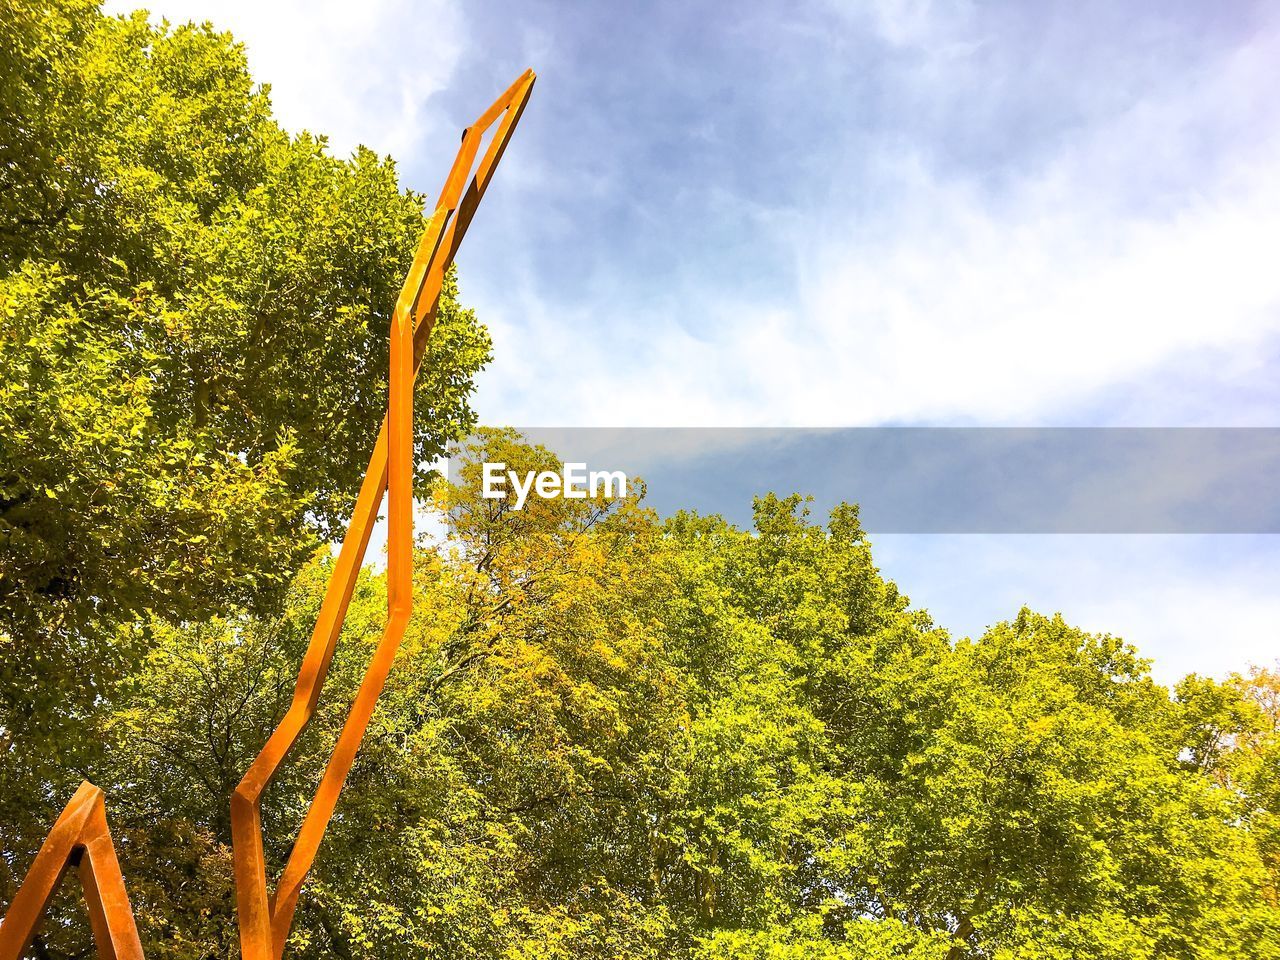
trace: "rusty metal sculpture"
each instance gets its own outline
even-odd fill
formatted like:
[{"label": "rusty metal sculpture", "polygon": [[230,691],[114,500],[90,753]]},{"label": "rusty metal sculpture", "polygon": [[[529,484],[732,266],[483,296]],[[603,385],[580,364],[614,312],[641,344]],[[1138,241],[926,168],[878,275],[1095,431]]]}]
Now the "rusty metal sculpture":
[{"label": "rusty metal sculpture", "polygon": [[69,866],[78,867],[90,918],[91,929],[100,955],[115,960],[133,960],[144,956],[107,823],[102,790],[86,782],[81,785],[52,828],[14,898],[0,928],[0,956],[6,960],[17,960],[30,944],[41,919]]},{"label": "rusty metal sculpture", "polygon": [[[242,960],[278,960],[282,956],[302,886],[315,857],[405,631],[411,610],[412,568],[413,387],[434,324],[443,280],[530,95],[536,75],[527,70],[467,129],[435,209],[428,222],[393,313],[391,328],[389,405],[300,670],[291,705],[234,792],[230,805]],[[262,796],[312,716],[320,696],[384,493],[388,493],[388,620],[274,892],[269,892],[259,810]],[[86,781],[68,804],[35,858],[0,927],[0,960],[20,960],[68,866],[78,866],[98,952],[114,960],[141,960],[143,952],[106,822],[103,792]],[[485,135],[498,124],[477,168],[476,158]]]}]

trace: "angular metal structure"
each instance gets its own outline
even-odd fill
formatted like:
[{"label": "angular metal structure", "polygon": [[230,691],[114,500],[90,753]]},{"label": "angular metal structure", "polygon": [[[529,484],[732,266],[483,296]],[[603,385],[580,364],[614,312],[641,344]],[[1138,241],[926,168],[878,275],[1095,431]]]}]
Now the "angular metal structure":
[{"label": "angular metal structure", "polygon": [[[517,79],[463,134],[462,142],[394,309],[391,328],[389,405],[301,668],[290,707],[231,797],[231,818],[242,960],[279,960],[283,953],[298,899],[402,639],[412,608],[413,388],[436,317],[443,281],[531,93],[536,76],[530,69]],[[388,493],[388,621],[274,892],[267,879],[260,814],[261,798],[312,716],[318,703],[384,493]],[[20,960],[68,865],[79,865],[99,953],[114,960],[141,960],[142,950],[107,826],[101,790],[85,782],[66,807],[29,870],[0,927],[0,960]],[[497,126],[482,155],[484,137]]]},{"label": "angular metal structure", "polygon": [[31,943],[46,909],[69,867],[78,867],[93,932],[99,955],[114,960],[141,960],[143,952],[113,844],[107,824],[102,790],[85,781],[64,809],[42,846],[0,926],[0,958],[17,960]]}]

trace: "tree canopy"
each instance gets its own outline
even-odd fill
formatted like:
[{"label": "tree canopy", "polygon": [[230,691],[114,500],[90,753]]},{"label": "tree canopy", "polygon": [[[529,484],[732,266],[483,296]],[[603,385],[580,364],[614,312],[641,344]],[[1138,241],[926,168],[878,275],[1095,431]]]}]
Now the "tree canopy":
[{"label": "tree canopy", "polygon": [[[482,431],[456,484],[438,484],[433,503],[452,520],[448,539],[420,543],[414,619],[299,910],[290,950],[303,957],[769,958],[1211,958],[1280,956],[1276,800],[1280,677],[1265,671],[1220,682],[1192,676],[1172,691],[1155,683],[1132,646],[1026,610],[974,640],[953,640],[878,573],[854,507],[843,506],[818,526],[799,497],[758,499],[752,531],[688,513],[661,521],[639,501],[530,500],[523,510],[480,496],[479,461],[503,461],[519,470],[553,468],[556,459],[505,431]],[[108,793],[149,957],[228,956],[235,942],[225,797],[286,702],[331,561],[321,553],[294,583],[279,617],[234,616],[163,631],[146,665],[100,727],[111,748],[91,772]],[[362,577],[316,724],[266,806],[273,862],[280,864],[386,615],[382,577],[371,568]],[[70,955],[84,931],[68,924],[48,946]]]},{"label": "tree canopy", "polygon": [[[0,740],[7,751],[88,710],[142,649],[154,618],[176,623],[247,609],[270,610],[317,543],[344,523],[385,409],[389,314],[423,225],[423,198],[398,186],[394,163],[362,148],[344,160],[328,154],[322,137],[286,134],[272,119],[267,88],[253,84],[240,45],[208,26],[152,25],[143,14],[107,18],[88,0],[0,1],[0,592]],[[428,462],[471,423],[471,378],[490,356],[488,334],[458,301],[450,280],[418,391],[417,454]]]}]

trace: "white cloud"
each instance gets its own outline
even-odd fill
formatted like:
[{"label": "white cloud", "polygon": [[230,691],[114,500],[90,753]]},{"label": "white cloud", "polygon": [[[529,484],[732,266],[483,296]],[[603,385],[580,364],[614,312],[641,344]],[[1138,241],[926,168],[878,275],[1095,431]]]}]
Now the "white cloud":
[{"label": "white cloud", "polygon": [[1273,262],[1280,240],[1280,117],[1261,97],[1280,57],[1280,42],[1274,34],[1181,76],[1071,133],[1053,152],[995,186],[930,158],[925,145],[888,137],[879,143],[864,176],[846,189],[837,163],[827,201],[810,210],[761,210],[755,201],[741,200],[742,216],[788,249],[799,281],[791,303],[745,301],[738,290],[693,282],[672,292],[670,314],[638,313],[616,300],[574,310],[538,299],[534,283],[490,297],[481,278],[466,281],[496,333],[497,359],[481,399],[481,410],[494,421],[578,424],[825,425],[902,421],[1051,422],[1104,388],[1141,379],[1186,355],[1212,348],[1241,359],[1280,329],[1280,274]]},{"label": "white cloud", "polygon": [[[709,338],[693,337],[680,319],[629,315],[621,304],[592,318],[525,298],[509,319],[500,302],[483,307],[499,347],[494,375],[486,379],[503,401],[483,407],[496,419],[520,422],[671,425],[842,425],[965,417],[985,423],[1036,422],[1106,386],[1140,376],[1188,351],[1210,347],[1244,352],[1280,327],[1280,277],[1273,254],[1280,246],[1280,150],[1271,150],[1167,222],[1112,216],[1080,199],[1090,191],[1065,187],[1053,176],[1024,185],[1018,198],[995,205],[966,184],[940,181],[907,157],[897,160],[894,223],[863,243],[853,220],[816,224],[817,241],[797,240],[794,249],[801,276],[799,299],[790,309],[738,301],[733,291],[692,292],[690,308],[714,315]],[[616,338],[588,335],[596,322],[647,330],[637,349],[619,352]],[[537,390],[538,382],[558,384],[553,394]]]},{"label": "white cloud", "polygon": [[464,37],[460,12],[450,0],[368,0],[362,3],[334,0],[107,0],[105,7],[110,13],[124,13],[141,6],[173,23],[210,21],[245,44],[254,79],[271,85],[273,108],[282,125],[295,132],[304,128],[328,135],[333,152],[343,156],[362,143],[382,154],[403,157],[436,131],[431,113],[423,109],[428,99],[447,86],[459,60]]},{"label": "white cloud", "polygon": [[957,32],[962,32],[972,16],[974,6],[969,2],[935,2],[931,0],[881,0],[860,4],[849,4],[837,1],[828,4],[834,13],[852,20],[865,22],[886,42],[896,47],[928,46],[935,50],[955,50]]},{"label": "white cloud", "polygon": [[[611,425],[830,425],[904,421],[1049,422],[1106,388],[1142,378],[1186,355],[1213,348],[1232,366],[1266,336],[1280,332],[1280,276],[1272,260],[1280,241],[1280,119],[1266,97],[1280,50],[1275,32],[1168,82],[1082,126],[1052,154],[995,188],[932,158],[930,144],[892,136],[873,142],[873,155],[852,184],[831,144],[830,194],[813,209],[774,207],[721,190],[714,205],[759,230],[761,250],[779,244],[797,281],[792,297],[763,304],[744,299],[739,289],[700,281],[697,264],[715,251],[689,251],[689,276],[652,278],[654,286],[672,289],[665,314],[607,296],[593,303],[541,287],[533,276],[511,284],[512,262],[464,273],[464,292],[496,334],[496,364],[482,379],[479,409],[492,422]],[[286,126],[327,132],[339,153],[361,142],[404,158],[448,132],[426,102],[453,79],[466,36],[461,13],[446,0],[384,0],[371,4],[181,0],[152,0],[153,13],[177,20],[207,17],[245,41],[255,77],[272,84],[277,112]],[[905,75],[917,101],[967,76],[966,53],[982,45],[970,8],[907,0],[882,0],[855,18],[892,46],[909,46],[922,57],[919,71]],[[534,154],[503,165],[508,199],[528,206],[557,171]],[[1133,201],[1160,178],[1196,187],[1145,205]],[[552,35],[533,31],[544,61],[570,71]],[[518,229],[537,211],[498,211],[492,217]],[[1213,138],[1243,132],[1238,151],[1223,151]],[[990,84],[1016,82],[1017,77],[996,74]],[[623,269],[601,253],[606,272]],[[109,9],[125,10],[133,3],[110,0]]]}]

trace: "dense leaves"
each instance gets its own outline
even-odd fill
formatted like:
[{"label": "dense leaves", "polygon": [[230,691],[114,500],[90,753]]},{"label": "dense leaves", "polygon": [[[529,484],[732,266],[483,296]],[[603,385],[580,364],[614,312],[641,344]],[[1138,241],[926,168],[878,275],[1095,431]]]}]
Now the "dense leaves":
[{"label": "dense leaves", "polygon": [[[21,743],[46,756],[59,726],[89,713],[146,646],[152,617],[175,622],[273,606],[319,540],[345,519],[385,408],[389,312],[423,224],[422,198],[398,188],[394,164],[362,149],[349,159],[334,159],[312,135],[288,136],[271,118],[267,91],[251,82],[240,46],[206,26],[151,26],[143,15],[108,19],[88,0],[0,1],[0,754]],[[418,454],[426,461],[470,423],[471,376],[488,358],[489,338],[449,286],[419,396]]]},{"label": "dense leaves", "polygon": [[[394,164],[365,150],[338,160],[312,135],[290,136],[273,123],[267,91],[252,84],[240,46],[208,27],[156,27],[142,15],[108,19],[86,0],[0,0],[0,899],[7,902],[30,855],[81,775],[102,769],[112,706],[146,676],[177,623],[192,623],[206,646],[248,612],[275,613],[296,571],[347,514],[385,408],[389,313],[424,221],[422,198],[398,188]],[[168,728],[158,712],[130,749],[156,749],[178,767],[135,771],[152,805],[137,812],[138,834],[172,872],[151,877],[156,901],[175,896],[222,929],[229,901],[204,902],[183,871],[227,870],[216,840],[172,818],[178,798],[224,817],[228,787],[243,771],[244,754],[219,754],[194,793],[177,778],[190,776],[188,729]],[[488,334],[457,301],[450,279],[419,393],[417,452],[425,461],[470,424],[471,375],[488,359]],[[209,647],[167,682],[230,676],[235,660],[225,649]],[[174,934],[175,955],[198,955],[212,944],[198,923]],[[262,712],[243,721],[259,736]]]},{"label": "dense leaves", "polygon": [[[1131,646],[1025,610],[976,639],[954,642],[877,573],[853,508],[842,507],[818,527],[799,498],[760,498],[753,531],[737,530],[717,518],[681,514],[663,523],[636,501],[530,501],[523,510],[479,496],[478,460],[503,460],[520,471],[555,463],[506,432],[483,432],[457,485],[438,487],[435,506],[451,515],[450,537],[421,544],[414,621],[303,900],[291,949],[305,957],[802,958],[1280,958],[1277,857],[1277,676],[1263,671],[1221,683],[1193,676],[1172,692],[1154,683]],[[283,706],[329,567],[323,554],[296,580],[281,618],[239,617],[160,631],[160,643],[104,728],[114,756],[91,772],[110,792],[151,957],[224,956],[235,950],[225,795]],[[382,579],[371,571],[362,579],[318,720],[268,802],[269,855],[280,864],[386,614]],[[53,947],[71,952],[85,931],[71,925]]]}]

